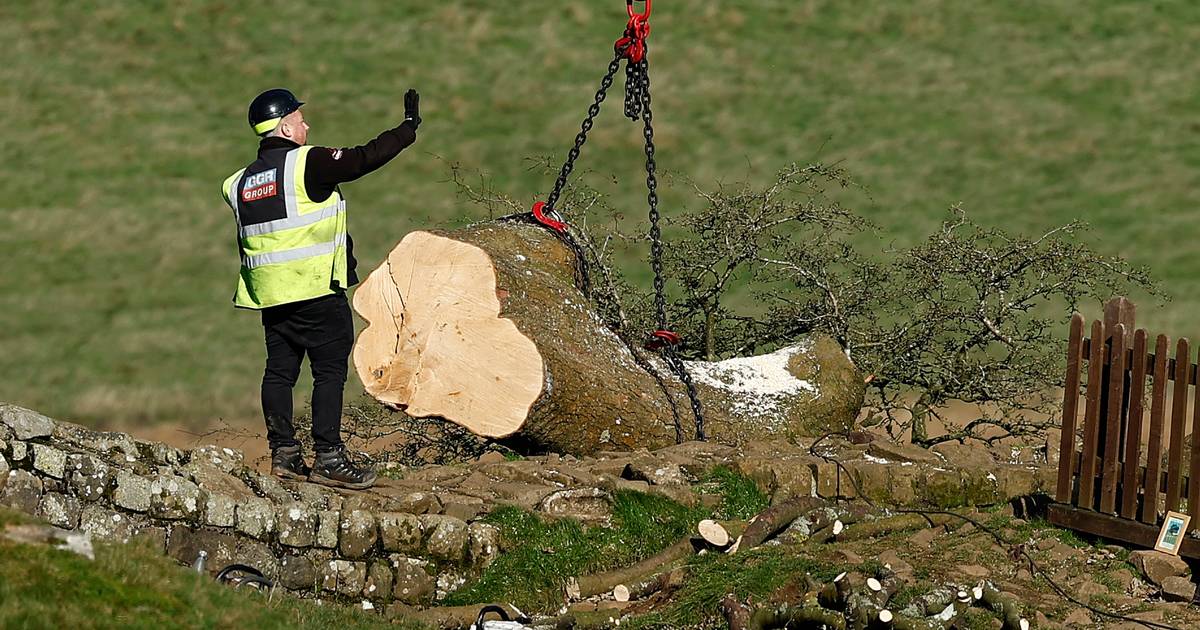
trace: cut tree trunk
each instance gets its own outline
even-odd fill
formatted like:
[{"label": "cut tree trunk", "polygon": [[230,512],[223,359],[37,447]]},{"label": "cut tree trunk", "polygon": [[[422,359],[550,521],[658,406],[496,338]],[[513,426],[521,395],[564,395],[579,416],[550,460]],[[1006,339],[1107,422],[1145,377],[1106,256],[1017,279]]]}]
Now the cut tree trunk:
[{"label": "cut tree trunk", "polygon": [[[573,254],[553,234],[538,226],[514,222],[491,222],[446,232],[418,231],[408,234],[353,295],[354,309],[368,324],[356,340],[354,365],[369,395],[414,417],[442,417],[485,437],[506,438],[522,449],[584,454],[600,450],[654,449],[695,437],[686,391],[658,357],[625,343],[606,326],[574,284]],[[716,441],[734,445],[753,440],[813,436],[850,429],[861,406],[864,388],[861,376],[834,341],[824,336],[809,336],[771,354],[713,362],[688,362],[705,410],[707,436]],[[664,388],[635,360],[634,351],[642,355],[662,377],[681,414],[682,426],[679,436]]]}]

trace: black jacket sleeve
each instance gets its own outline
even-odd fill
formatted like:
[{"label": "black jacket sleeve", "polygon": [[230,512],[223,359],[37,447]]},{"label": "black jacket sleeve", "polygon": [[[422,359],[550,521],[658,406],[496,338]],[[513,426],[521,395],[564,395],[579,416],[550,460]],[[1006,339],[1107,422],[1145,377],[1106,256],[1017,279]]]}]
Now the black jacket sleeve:
[{"label": "black jacket sleeve", "polygon": [[394,128],[383,132],[377,138],[361,146],[346,148],[313,147],[308,156],[305,172],[305,188],[312,201],[321,202],[328,198],[338,184],[353,181],[383,166],[416,140],[416,131],[411,122],[407,121]]}]

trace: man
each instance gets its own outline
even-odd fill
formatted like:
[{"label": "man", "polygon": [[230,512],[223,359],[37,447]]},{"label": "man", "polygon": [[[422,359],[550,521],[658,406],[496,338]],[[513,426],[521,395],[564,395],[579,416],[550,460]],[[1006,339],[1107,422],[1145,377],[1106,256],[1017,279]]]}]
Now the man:
[{"label": "man", "polygon": [[[381,167],[414,142],[420,122],[418,93],[410,88],[404,96],[405,120],[398,126],[384,132],[367,144],[349,149],[306,146],[309,127],[300,108],[304,104],[286,89],[272,89],[258,95],[249,106],[249,125],[261,137],[256,160],[226,179],[221,189],[236,218],[241,265],[234,301],[236,307],[261,311],[267,351],[261,394],[274,476],[352,489],[365,489],[374,484],[377,474],[350,461],[340,435],[343,391],[353,339],[353,322],[345,291],[358,282],[352,240],[347,231],[346,204],[339,187]],[[308,355],[314,382],[312,398],[312,434],[316,450],[313,468],[307,466],[294,430],[292,393],[304,356]]]}]

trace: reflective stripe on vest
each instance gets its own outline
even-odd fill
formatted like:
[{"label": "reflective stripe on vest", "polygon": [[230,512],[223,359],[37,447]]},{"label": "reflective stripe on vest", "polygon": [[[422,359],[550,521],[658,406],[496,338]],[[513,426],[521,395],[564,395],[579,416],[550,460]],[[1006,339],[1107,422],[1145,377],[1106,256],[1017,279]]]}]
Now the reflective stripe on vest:
[{"label": "reflective stripe on vest", "polygon": [[[241,211],[241,188],[246,178],[246,168],[230,177],[225,193],[236,220],[241,263],[239,282],[234,301],[237,306],[256,309],[314,298],[347,288],[346,221],[344,200],[336,189],[326,201],[316,202],[308,198],[303,179],[309,147],[300,147],[286,152],[279,185],[286,212],[286,217],[244,226]],[[267,158],[267,164],[278,163],[276,158]]]}]

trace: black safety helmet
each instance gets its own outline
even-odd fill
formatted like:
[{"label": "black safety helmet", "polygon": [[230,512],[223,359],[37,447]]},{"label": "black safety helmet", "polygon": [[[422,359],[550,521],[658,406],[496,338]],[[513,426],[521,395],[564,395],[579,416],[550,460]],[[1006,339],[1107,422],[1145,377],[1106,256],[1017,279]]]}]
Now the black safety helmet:
[{"label": "black safety helmet", "polygon": [[300,108],[304,103],[298,100],[291,91],[281,88],[275,88],[259,94],[250,104],[248,114],[249,123],[255,133],[261,136],[275,129],[281,119]]}]

